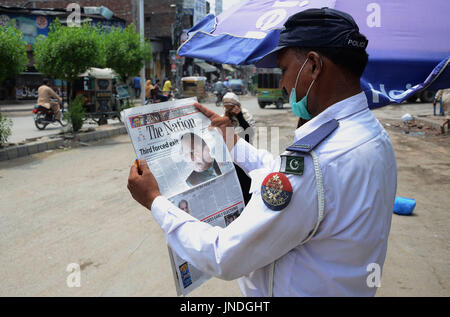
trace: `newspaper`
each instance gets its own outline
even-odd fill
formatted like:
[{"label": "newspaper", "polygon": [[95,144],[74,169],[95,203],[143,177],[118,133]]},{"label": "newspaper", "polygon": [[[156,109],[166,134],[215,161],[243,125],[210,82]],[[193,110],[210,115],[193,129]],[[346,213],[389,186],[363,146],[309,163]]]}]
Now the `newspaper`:
[{"label": "newspaper", "polygon": [[[136,107],[124,110],[124,121],[138,159],[145,159],[151,171],[157,179],[161,194],[168,198],[174,204],[194,217],[213,226],[225,227],[240,215],[244,207],[244,202],[241,189],[231,156],[221,135],[218,131],[209,128],[210,120],[194,107],[197,98],[188,98],[179,100]],[[202,272],[180,257],[169,247],[169,254],[178,295],[186,295],[208,280],[210,276]]]}]

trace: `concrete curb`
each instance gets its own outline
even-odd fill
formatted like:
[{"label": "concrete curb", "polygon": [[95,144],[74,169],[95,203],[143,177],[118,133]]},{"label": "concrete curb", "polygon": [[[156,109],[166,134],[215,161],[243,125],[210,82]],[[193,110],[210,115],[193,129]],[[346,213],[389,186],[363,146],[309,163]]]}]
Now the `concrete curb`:
[{"label": "concrete curb", "polygon": [[[64,147],[66,137],[58,135],[52,135],[54,136],[49,136],[50,140],[32,142],[28,144],[9,147],[0,150],[0,161],[12,160],[18,158],[39,153]],[[86,143],[120,135],[127,133],[125,125],[115,126],[111,128],[104,129],[97,131],[88,132],[77,134],[73,139],[77,141]]]}]

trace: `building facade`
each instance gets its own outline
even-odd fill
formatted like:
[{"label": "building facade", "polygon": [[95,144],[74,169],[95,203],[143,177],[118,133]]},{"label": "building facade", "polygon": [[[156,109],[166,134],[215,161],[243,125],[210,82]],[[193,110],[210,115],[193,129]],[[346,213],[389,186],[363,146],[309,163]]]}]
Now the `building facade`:
[{"label": "building facade", "polygon": [[[34,64],[33,46],[38,36],[47,36],[50,29],[50,25],[58,18],[64,25],[70,13],[63,9],[40,9],[17,7],[0,6],[0,25],[4,26],[13,21],[18,29],[23,33],[23,39],[27,45],[27,53],[29,62],[26,71],[15,78],[8,78],[0,87],[0,100],[33,100],[37,98],[37,89],[42,84],[43,76],[35,69]],[[110,16],[107,18],[101,15],[93,14],[88,15],[83,13],[80,17],[82,21],[89,19],[94,26],[99,24],[106,30],[113,28],[113,27],[124,28],[126,21],[116,16]],[[60,95],[65,96],[65,91],[63,81],[55,80],[52,86]]]},{"label": "building facade", "polygon": [[[10,99],[12,95],[12,86],[19,84],[17,91],[23,91],[17,94],[17,99],[33,99],[36,94],[35,87],[41,81],[42,77],[32,66],[32,45],[35,34],[39,35],[48,33],[48,27],[52,20],[51,15],[46,18],[46,23],[39,12],[45,8],[44,12],[56,12],[61,16],[66,16],[72,12],[67,9],[69,4],[74,3],[78,4],[83,12],[85,7],[105,7],[112,11],[114,17],[113,22],[101,16],[96,17],[104,24],[113,26],[118,20],[125,27],[133,23],[139,29],[139,0],[81,0],[73,1],[51,0],[26,1],[22,0],[2,0],[1,5],[3,9],[10,6],[9,13],[0,13],[0,24],[10,18],[11,11],[32,12],[36,12],[34,19],[34,25],[23,27],[22,30],[29,45],[29,51],[30,65],[27,79],[25,83],[22,75],[15,79],[8,80],[0,92],[0,99]],[[186,31],[194,25],[195,19],[200,19],[210,12],[210,5],[208,1],[202,0],[175,0],[171,1],[163,0],[144,0],[144,14],[145,38],[150,41],[153,49],[153,59],[146,66],[146,78],[160,79],[169,78],[174,79],[173,64],[170,53],[177,49],[175,40],[176,6],[182,3],[183,9],[181,24],[182,29]],[[207,69],[201,67],[191,59],[185,58],[183,62],[182,76],[199,75],[204,75]]]}]

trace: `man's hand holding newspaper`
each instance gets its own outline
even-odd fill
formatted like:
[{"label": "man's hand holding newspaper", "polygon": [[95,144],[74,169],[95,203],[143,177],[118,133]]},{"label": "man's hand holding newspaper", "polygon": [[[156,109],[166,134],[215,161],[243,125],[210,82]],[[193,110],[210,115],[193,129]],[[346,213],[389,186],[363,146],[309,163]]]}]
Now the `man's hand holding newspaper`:
[{"label": "man's hand holding newspaper", "polygon": [[198,103],[195,103],[194,106],[199,110],[209,119],[210,119],[211,123],[210,128],[218,128],[220,131],[229,150],[231,150],[237,142],[239,137],[236,133],[235,135],[231,122],[230,118],[227,116],[221,116],[210,110]]},{"label": "man's hand holding newspaper", "polygon": [[146,208],[150,208],[155,198],[161,195],[158,184],[154,176],[151,172],[149,168],[145,159],[141,159],[139,162],[139,166],[133,165],[131,168],[128,180],[128,188],[133,198],[142,205]]}]

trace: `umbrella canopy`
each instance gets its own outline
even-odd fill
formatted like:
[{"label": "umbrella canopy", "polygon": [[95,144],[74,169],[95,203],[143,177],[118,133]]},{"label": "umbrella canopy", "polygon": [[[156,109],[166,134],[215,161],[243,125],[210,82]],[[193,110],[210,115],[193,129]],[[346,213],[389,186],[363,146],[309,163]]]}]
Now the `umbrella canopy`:
[{"label": "umbrella canopy", "polygon": [[370,40],[367,49],[369,55],[369,63],[361,80],[362,87],[366,94],[371,108],[377,108],[393,102],[399,103],[422,90],[434,90],[450,87],[450,42],[448,38],[450,27],[448,16],[450,9],[450,0],[414,0],[404,1],[382,0],[308,0],[303,1],[249,0],[242,3],[216,17],[210,14],[188,32],[189,38],[179,49],[179,55],[198,58],[222,64],[243,65],[253,64],[277,46],[279,34],[283,25],[290,16],[300,11],[312,8],[330,7],[349,13],[354,18],[362,33]]}]

